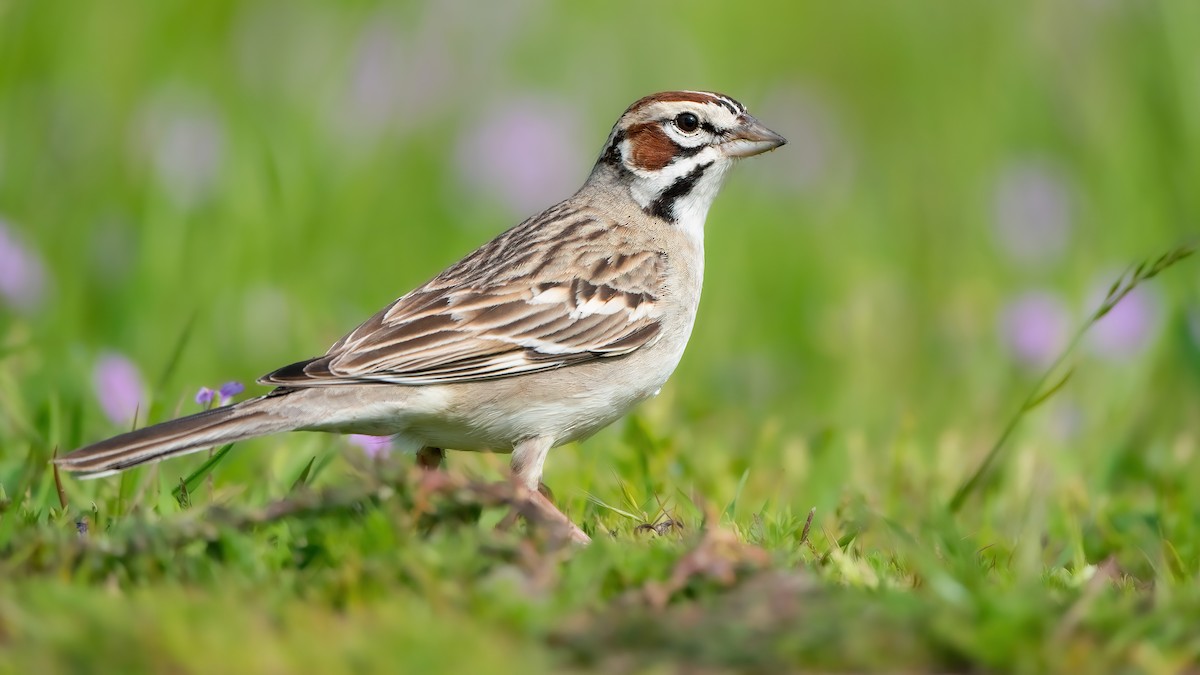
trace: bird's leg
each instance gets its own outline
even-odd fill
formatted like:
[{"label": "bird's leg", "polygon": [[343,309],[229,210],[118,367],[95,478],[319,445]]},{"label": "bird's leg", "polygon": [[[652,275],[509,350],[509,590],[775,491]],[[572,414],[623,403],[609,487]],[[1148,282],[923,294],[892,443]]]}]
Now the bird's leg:
[{"label": "bird's leg", "polygon": [[[506,531],[510,529],[515,525],[519,516],[518,511],[514,510],[509,513],[497,524],[496,529],[502,531]],[[537,492],[543,497],[553,504],[553,494],[549,487],[544,482],[539,482]]]},{"label": "bird's leg", "polygon": [[590,543],[591,539],[554,504],[540,492],[535,490],[529,493],[529,505],[539,512],[543,518],[564,528],[564,532],[571,541],[575,543],[585,545]]},{"label": "bird's leg", "polygon": [[[568,519],[545,495],[550,491],[541,482],[544,461],[553,443],[553,439],[548,437],[536,437],[522,441],[516,445],[512,454],[511,464],[512,480],[527,491],[528,504],[547,520],[564,526],[571,540],[583,544],[590,543],[590,538],[577,526]],[[498,526],[500,529],[510,527],[515,520],[516,515],[515,511],[504,518]]]},{"label": "bird's leg", "polygon": [[438,469],[441,465],[445,457],[445,453],[443,449],[434,447],[424,446],[417,453],[416,457],[417,465],[423,469],[432,471]]}]

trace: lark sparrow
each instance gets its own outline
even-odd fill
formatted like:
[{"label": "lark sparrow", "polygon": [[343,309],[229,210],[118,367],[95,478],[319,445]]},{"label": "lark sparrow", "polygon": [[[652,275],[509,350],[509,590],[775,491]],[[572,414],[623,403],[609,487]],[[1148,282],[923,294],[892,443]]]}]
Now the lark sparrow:
[{"label": "lark sparrow", "polygon": [[[675,90],[647,96],[633,103],[617,121],[588,179],[575,195],[510,229],[391,304],[336,342],[324,355],[280,368],[258,380],[276,388],[264,396],[129,432],[83,448],[55,461],[66,470],[99,477],[145,463],[267,434],[297,430],[392,435],[416,448],[421,465],[438,466],[444,449],[510,452],[513,477],[542,509],[566,520],[538,491],[548,450],[591,435],[660,390],[678,363],[691,334],[701,292],[703,265],[703,228],[707,213],[734,160],[778,148],[787,141],[750,116],[743,105],[723,94]],[[572,537],[587,542],[585,533],[570,524]]]}]

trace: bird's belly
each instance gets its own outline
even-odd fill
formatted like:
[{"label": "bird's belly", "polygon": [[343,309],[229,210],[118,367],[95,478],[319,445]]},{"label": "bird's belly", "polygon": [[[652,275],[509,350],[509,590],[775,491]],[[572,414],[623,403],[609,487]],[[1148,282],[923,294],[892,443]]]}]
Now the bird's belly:
[{"label": "bird's belly", "polygon": [[662,340],[622,357],[602,358],[553,370],[500,379],[451,384],[413,386],[377,385],[358,387],[331,387],[321,395],[342,400],[325,402],[331,408],[354,413],[337,415],[307,429],[380,435],[393,434],[402,447],[428,446],[454,450],[511,452],[516,444],[533,437],[551,438],[555,446],[586,438],[620,418],[637,404],[659,392],[679,362],[690,334],[691,314],[685,313],[678,322],[664,329]]},{"label": "bird's belly", "polygon": [[609,386],[589,386],[569,393],[547,391],[548,396],[499,397],[476,401],[470,405],[471,411],[458,414],[421,415],[410,419],[402,434],[425,445],[461,450],[508,452],[520,441],[532,437],[553,437],[555,446],[588,437],[618,419],[636,404],[652,395],[654,391],[618,391]]},{"label": "bird's belly", "polygon": [[452,403],[440,410],[408,415],[401,436],[418,444],[460,450],[508,452],[520,441],[533,437],[552,437],[556,446],[588,437],[617,420],[637,404],[658,393],[679,360],[674,354],[660,354],[657,362],[619,365],[602,361],[548,372],[489,382],[486,388],[455,384],[447,389]]}]

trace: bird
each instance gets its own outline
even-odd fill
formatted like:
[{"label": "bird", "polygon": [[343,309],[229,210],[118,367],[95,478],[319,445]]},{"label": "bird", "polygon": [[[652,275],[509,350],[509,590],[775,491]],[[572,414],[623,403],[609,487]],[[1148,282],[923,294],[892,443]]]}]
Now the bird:
[{"label": "bird", "polygon": [[693,330],[701,294],[704,263],[704,225],[711,205],[735,161],[779,148],[787,140],[763,125],[732,97],[709,91],[664,91],[638,99],[617,119],[586,181],[574,195],[512,227],[367,319],[318,356],[276,369],[257,381],[274,388],[261,396],[124,433],[55,459],[59,469],[96,478],[148,463],[269,434],[302,430],[391,436],[417,450],[417,464],[431,470],[440,466],[446,449],[511,453],[511,479],[540,511],[569,529],[569,538],[584,544],[590,539],[540,491],[544,463],[551,449],[592,435],[660,391],[680,361]]}]

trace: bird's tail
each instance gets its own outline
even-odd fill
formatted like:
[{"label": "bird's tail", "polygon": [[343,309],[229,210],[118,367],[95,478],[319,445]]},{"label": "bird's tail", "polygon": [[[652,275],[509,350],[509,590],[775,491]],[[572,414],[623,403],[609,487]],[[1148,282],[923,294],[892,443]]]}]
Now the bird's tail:
[{"label": "bird's tail", "polygon": [[61,469],[81,474],[86,478],[105,476],[144,464],[258,436],[297,429],[303,425],[294,416],[285,414],[281,402],[287,395],[272,394],[229,406],[221,407],[125,433],[77,450],[55,460]]}]

